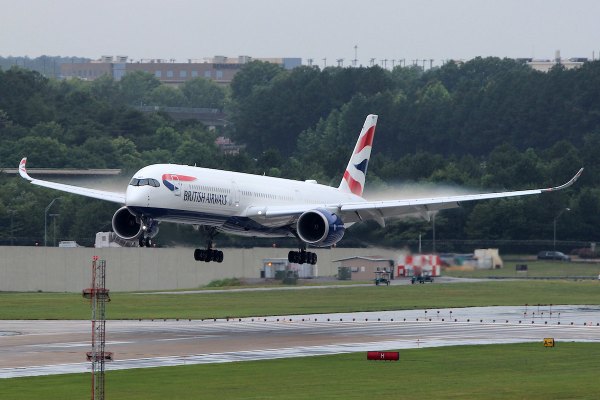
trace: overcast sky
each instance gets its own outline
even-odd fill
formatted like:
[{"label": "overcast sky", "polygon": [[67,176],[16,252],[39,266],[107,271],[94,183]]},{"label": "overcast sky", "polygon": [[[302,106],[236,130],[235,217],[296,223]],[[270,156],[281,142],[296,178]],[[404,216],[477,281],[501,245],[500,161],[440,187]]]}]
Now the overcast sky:
[{"label": "overcast sky", "polygon": [[233,57],[244,55],[255,57],[301,57],[305,61],[310,58],[322,66],[326,57],[328,65],[334,65],[336,59],[345,58],[345,65],[351,64],[356,46],[359,64],[367,65],[370,59],[435,59],[437,64],[446,59],[469,59],[478,56],[553,58],[556,50],[560,50],[563,58],[600,56],[600,0],[322,0],[94,0],[0,0],[0,56],[23,56],[36,57],[42,55],[79,56],[96,59],[103,55],[126,55],[135,60],[152,58],[175,59],[182,62],[218,55]]}]

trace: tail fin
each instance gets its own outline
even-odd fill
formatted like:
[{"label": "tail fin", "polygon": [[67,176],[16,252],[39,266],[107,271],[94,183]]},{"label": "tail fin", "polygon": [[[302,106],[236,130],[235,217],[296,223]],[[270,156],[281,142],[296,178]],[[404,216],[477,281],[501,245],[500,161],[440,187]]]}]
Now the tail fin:
[{"label": "tail fin", "polygon": [[368,163],[370,157],[375,129],[378,117],[379,116],[371,114],[367,116],[352,155],[345,171],[339,187],[340,191],[361,196],[364,188]]}]

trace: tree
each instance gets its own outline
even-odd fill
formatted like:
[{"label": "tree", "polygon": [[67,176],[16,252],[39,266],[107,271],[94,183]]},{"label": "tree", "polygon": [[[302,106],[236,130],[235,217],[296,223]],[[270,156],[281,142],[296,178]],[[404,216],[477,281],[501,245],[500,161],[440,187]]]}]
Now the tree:
[{"label": "tree", "polygon": [[151,91],[161,85],[160,81],[153,75],[149,73],[141,71],[134,71],[126,74],[120,81],[120,90],[123,101],[127,104],[132,105],[140,105],[145,104]]},{"label": "tree", "polygon": [[271,63],[259,61],[251,61],[245,65],[234,77],[231,83],[232,98],[238,102],[243,102],[247,97],[251,95],[256,87],[268,86],[275,77],[284,72],[283,68],[278,65]]},{"label": "tree", "polygon": [[184,107],[188,105],[187,100],[181,90],[177,88],[172,87],[165,85],[160,85],[152,90],[147,96],[147,100],[149,104],[156,106],[179,107]]},{"label": "tree", "polygon": [[225,89],[214,82],[203,78],[197,78],[185,82],[182,87],[181,90],[186,100],[186,105],[189,107],[223,109],[225,105],[226,94]]}]

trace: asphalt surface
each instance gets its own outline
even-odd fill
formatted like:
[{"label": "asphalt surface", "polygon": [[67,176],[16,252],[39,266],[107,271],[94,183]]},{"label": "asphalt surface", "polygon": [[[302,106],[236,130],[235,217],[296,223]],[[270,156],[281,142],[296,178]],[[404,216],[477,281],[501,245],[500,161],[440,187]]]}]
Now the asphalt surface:
[{"label": "asphalt surface", "polygon": [[[600,306],[481,307],[452,309],[260,317],[224,320],[180,320],[106,321],[107,342],[106,351],[114,352],[114,361],[106,364],[108,370],[270,359],[335,354],[376,350],[388,350],[457,345],[529,342],[542,342],[544,338],[551,337],[558,341],[585,341],[600,342]],[[85,361],[85,353],[91,350],[91,321],[0,321],[0,378],[87,372],[91,364]]]}]

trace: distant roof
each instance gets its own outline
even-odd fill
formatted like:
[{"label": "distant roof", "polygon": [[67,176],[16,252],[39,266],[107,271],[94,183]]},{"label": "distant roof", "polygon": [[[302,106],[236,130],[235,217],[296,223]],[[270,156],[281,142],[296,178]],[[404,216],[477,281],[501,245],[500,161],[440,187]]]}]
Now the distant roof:
[{"label": "distant roof", "polygon": [[332,262],[339,262],[351,260],[358,259],[369,261],[391,261],[393,262],[394,260],[387,258],[374,257],[354,256],[355,257],[350,257],[337,260],[332,260]]},{"label": "distant roof", "polygon": [[[28,168],[27,172],[32,175],[52,175],[85,176],[95,176],[118,175],[121,173],[121,169],[65,169],[43,168]],[[0,171],[7,174],[18,174],[18,168],[2,168]]]}]

